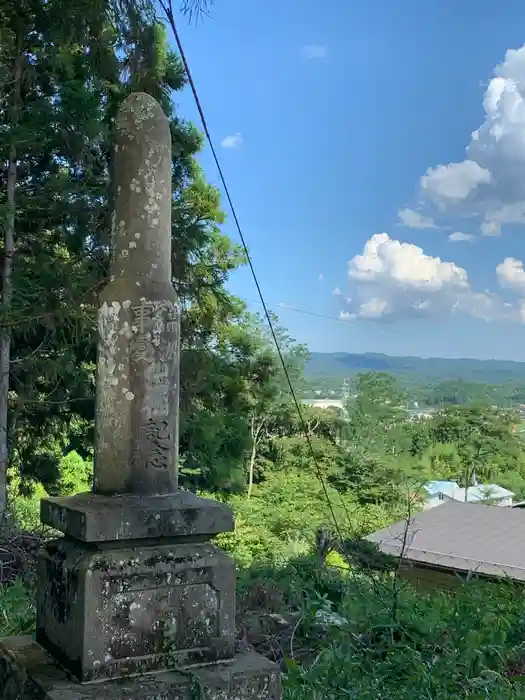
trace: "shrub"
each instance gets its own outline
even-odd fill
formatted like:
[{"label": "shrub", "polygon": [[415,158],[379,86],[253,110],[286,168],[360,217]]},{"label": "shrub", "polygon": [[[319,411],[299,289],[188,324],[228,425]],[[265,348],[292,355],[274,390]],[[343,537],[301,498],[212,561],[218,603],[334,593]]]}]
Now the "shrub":
[{"label": "shrub", "polygon": [[[272,563],[278,565],[311,551],[314,545],[318,528],[327,525],[333,530],[332,512],[327,504],[322,485],[314,473],[295,471],[271,473],[264,482],[256,487],[251,497],[236,495],[230,496],[228,500],[234,511],[236,519],[236,533],[218,537],[218,543],[234,556],[241,567]],[[394,519],[391,513],[378,505],[361,506],[351,496],[338,493],[335,489],[327,485],[328,494],[342,534],[355,537],[375,531]]]},{"label": "shrub", "polygon": [[92,462],[84,461],[76,451],[72,451],[62,457],[59,463],[59,475],[55,485],[49,489],[49,494],[40,482],[34,482],[30,484],[24,483],[23,488],[19,475],[11,472],[9,480],[9,515],[13,523],[22,530],[31,531],[39,531],[42,527],[40,520],[40,500],[50,495],[57,496],[66,496],[91,489]]},{"label": "shrub", "polygon": [[22,495],[14,489],[10,489],[8,510],[10,519],[16,527],[26,531],[32,532],[39,531],[42,527],[40,520],[40,500],[48,496],[47,492],[40,483],[35,483],[29,495]]},{"label": "shrub", "polygon": [[33,631],[35,620],[35,609],[33,592],[23,584],[21,580],[17,580],[14,584],[8,586],[0,585],[0,637],[28,633]]},{"label": "shrub", "polygon": [[60,459],[59,468],[59,477],[55,486],[52,490],[54,495],[66,496],[89,490],[92,483],[92,463],[84,460],[76,451],[72,451]]}]

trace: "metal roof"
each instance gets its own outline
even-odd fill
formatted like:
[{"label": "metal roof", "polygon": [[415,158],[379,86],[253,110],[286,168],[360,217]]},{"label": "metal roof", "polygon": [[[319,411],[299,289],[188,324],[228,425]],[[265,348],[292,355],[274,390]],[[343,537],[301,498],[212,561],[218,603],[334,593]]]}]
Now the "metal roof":
[{"label": "metal roof", "polygon": [[369,535],[366,539],[378,544],[381,551],[387,554],[398,555],[404,550],[403,558],[407,561],[445,568],[465,573],[474,572],[488,576],[505,577],[525,581],[525,510],[517,508],[483,505],[475,503],[464,503],[451,500],[439,506],[416,514],[408,523],[404,520]]},{"label": "metal roof", "polygon": [[[479,484],[467,488],[467,502],[473,502],[482,501],[490,499],[501,499],[511,497],[514,493],[496,484]],[[465,501],[465,489],[461,487],[454,481],[430,481],[424,487],[427,492],[432,496],[441,493],[456,500]]]}]

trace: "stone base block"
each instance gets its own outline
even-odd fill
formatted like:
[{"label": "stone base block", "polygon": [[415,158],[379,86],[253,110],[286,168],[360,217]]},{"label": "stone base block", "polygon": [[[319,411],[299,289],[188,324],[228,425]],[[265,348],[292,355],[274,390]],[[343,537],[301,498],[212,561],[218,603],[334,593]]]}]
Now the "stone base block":
[{"label": "stone base block", "polygon": [[238,654],[229,664],[218,664],[181,673],[177,671],[157,673],[141,677],[85,684],[76,683],[31,637],[12,637],[0,639],[0,700],[281,700],[281,684],[279,667],[265,658],[252,652]]},{"label": "stone base block", "polygon": [[51,540],[41,552],[39,562],[37,604],[37,641],[69,671],[82,682],[140,674],[172,667],[183,668],[211,663],[232,658],[235,650],[235,561],[211,543],[191,543],[102,550],[66,539]]},{"label": "stone base block", "polygon": [[191,492],[180,490],[172,494],[160,496],[140,496],[126,495],[104,496],[89,492],[67,497],[46,498],[41,501],[41,519],[43,523],[69,536],[87,543],[99,543],[117,541],[166,538],[210,538],[224,532],[234,531],[234,518],[230,507],[214,500],[201,498]]}]

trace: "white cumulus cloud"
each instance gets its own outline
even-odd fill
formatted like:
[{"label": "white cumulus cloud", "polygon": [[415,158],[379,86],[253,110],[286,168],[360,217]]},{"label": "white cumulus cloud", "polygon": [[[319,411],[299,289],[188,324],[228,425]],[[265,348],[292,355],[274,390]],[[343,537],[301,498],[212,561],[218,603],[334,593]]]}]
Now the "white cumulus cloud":
[{"label": "white cumulus cloud", "polygon": [[511,289],[517,292],[525,292],[525,269],[522,261],[516,259],[508,256],[504,261],[497,266],[496,271],[499,283],[503,287]]},{"label": "white cumulus cloud", "polygon": [[345,321],[352,321],[356,319],[356,314],[343,310],[341,310],[339,314],[339,319]]},{"label": "white cumulus cloud", "polygon": [[466,270],[455,264],[424,253],[423,249],[415,245],[390,238],[387,233],[374,234],[366,243],[362,253],[352,258],[348,264],[348,276],[353,290],[352,299],[345,299],[345,318],[349,320],[362,319],[387,321],[413,317],[449,315],[455,313],[462,313],[488,321],[495,320],[521,321],[522,317],[518,308],[506,303],[497,295],[486,290],[478,291],[472,288]]},{"label": "white cumulus cloud", "polygon": [[359,316],[362,318],[379,318],[389,312],[389,304],[388,300],[380,297],[373,297],[362,303],[359,308]]},{"label": "white cumulus cloud", "polygon": [[462,287],[469,286],[466,271],[449,262],[442,262],[439,258],[425,255],[422,249],[415,245],[391,239],[387,233],[380,233],[372,236],[365,245],[363,254],[355,256],[349,263],[349,275],[352,279],[377,282],[382,280],[402,286],[417,289],[440,289],[447,285]]},{"label": "white cumulus cloud", "polygon": [[223,138],[220,144],[223,148],[229,149],[233,149],[238,148],[242,145],[243,141],[242,133],[238,132],[234,134],[227,136]]},{"label": "white cumulus cloud", "polygon": [[496,66],[484,96],[483,105],[485,114],[483,122],[472,134],[467,146],[464,160],[428,169],[420,182],[422,195],[450,214],[481,217],[480,226],[483,235],[499,235],[503,226],[509,224],[525,224],[525,46],[507,51],[501,64]]},{"label": "white cumulus cloud", "polygon": [[433,219],[409,208],[405,208],[398,211],[398,216],[401,224],[409,228],[421,229],[438,228]]},{"label": "white cumulus cloud", "polygon": [[491,180],[491,175],[489,171],[482,167],[476,162],[469,159],[459,163],[452,163],[448,165],[439,165],[434,168],[428,168],[427,173],[421,177],[420,183],[421,187],[426,193],[436,197],[440,200],[449,200],[453,202],[464,200],[474,190],[481,184],[489,184]]},{"label": "white cumulus cloud", "polygon": [[302,57],[307,60],[320,59],[327,57],[328,53],[327,47],[321,44],[310,44],[302,47],[301,52]]},{"label": "white cumulus cloud", "polygon": [[472,241],[475,237],[473,234],[457,231],[450,234],[447,238],[452,242],[465,242]]}]

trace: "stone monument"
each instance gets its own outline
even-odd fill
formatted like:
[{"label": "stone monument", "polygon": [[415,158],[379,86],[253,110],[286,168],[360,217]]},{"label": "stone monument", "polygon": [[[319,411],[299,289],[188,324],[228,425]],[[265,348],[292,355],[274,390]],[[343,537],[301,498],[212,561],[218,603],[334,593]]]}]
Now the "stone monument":
[{"label": "stone monument", "polygon": [[180,340],[180,309],[171,273],[171,141],[169,124],[159,104],[150,96],[139,92],[125,99],[116,118],[115,205],[110,280],[101,295],[98,316],[98,349],[95,456],[93,492],[42,500],[41,521],[65,535],[47,543],[39,558],[36,639],[21,637],[0,639],[0,700],[93,700],[97,699],[188,700],[195,698],[276,700],[281,695],[279,667],[256,653],[235,651],[235,561],[210,542],[215,535],[234,530],[233,515],[227,506],[180,489],[177,482]]}]

